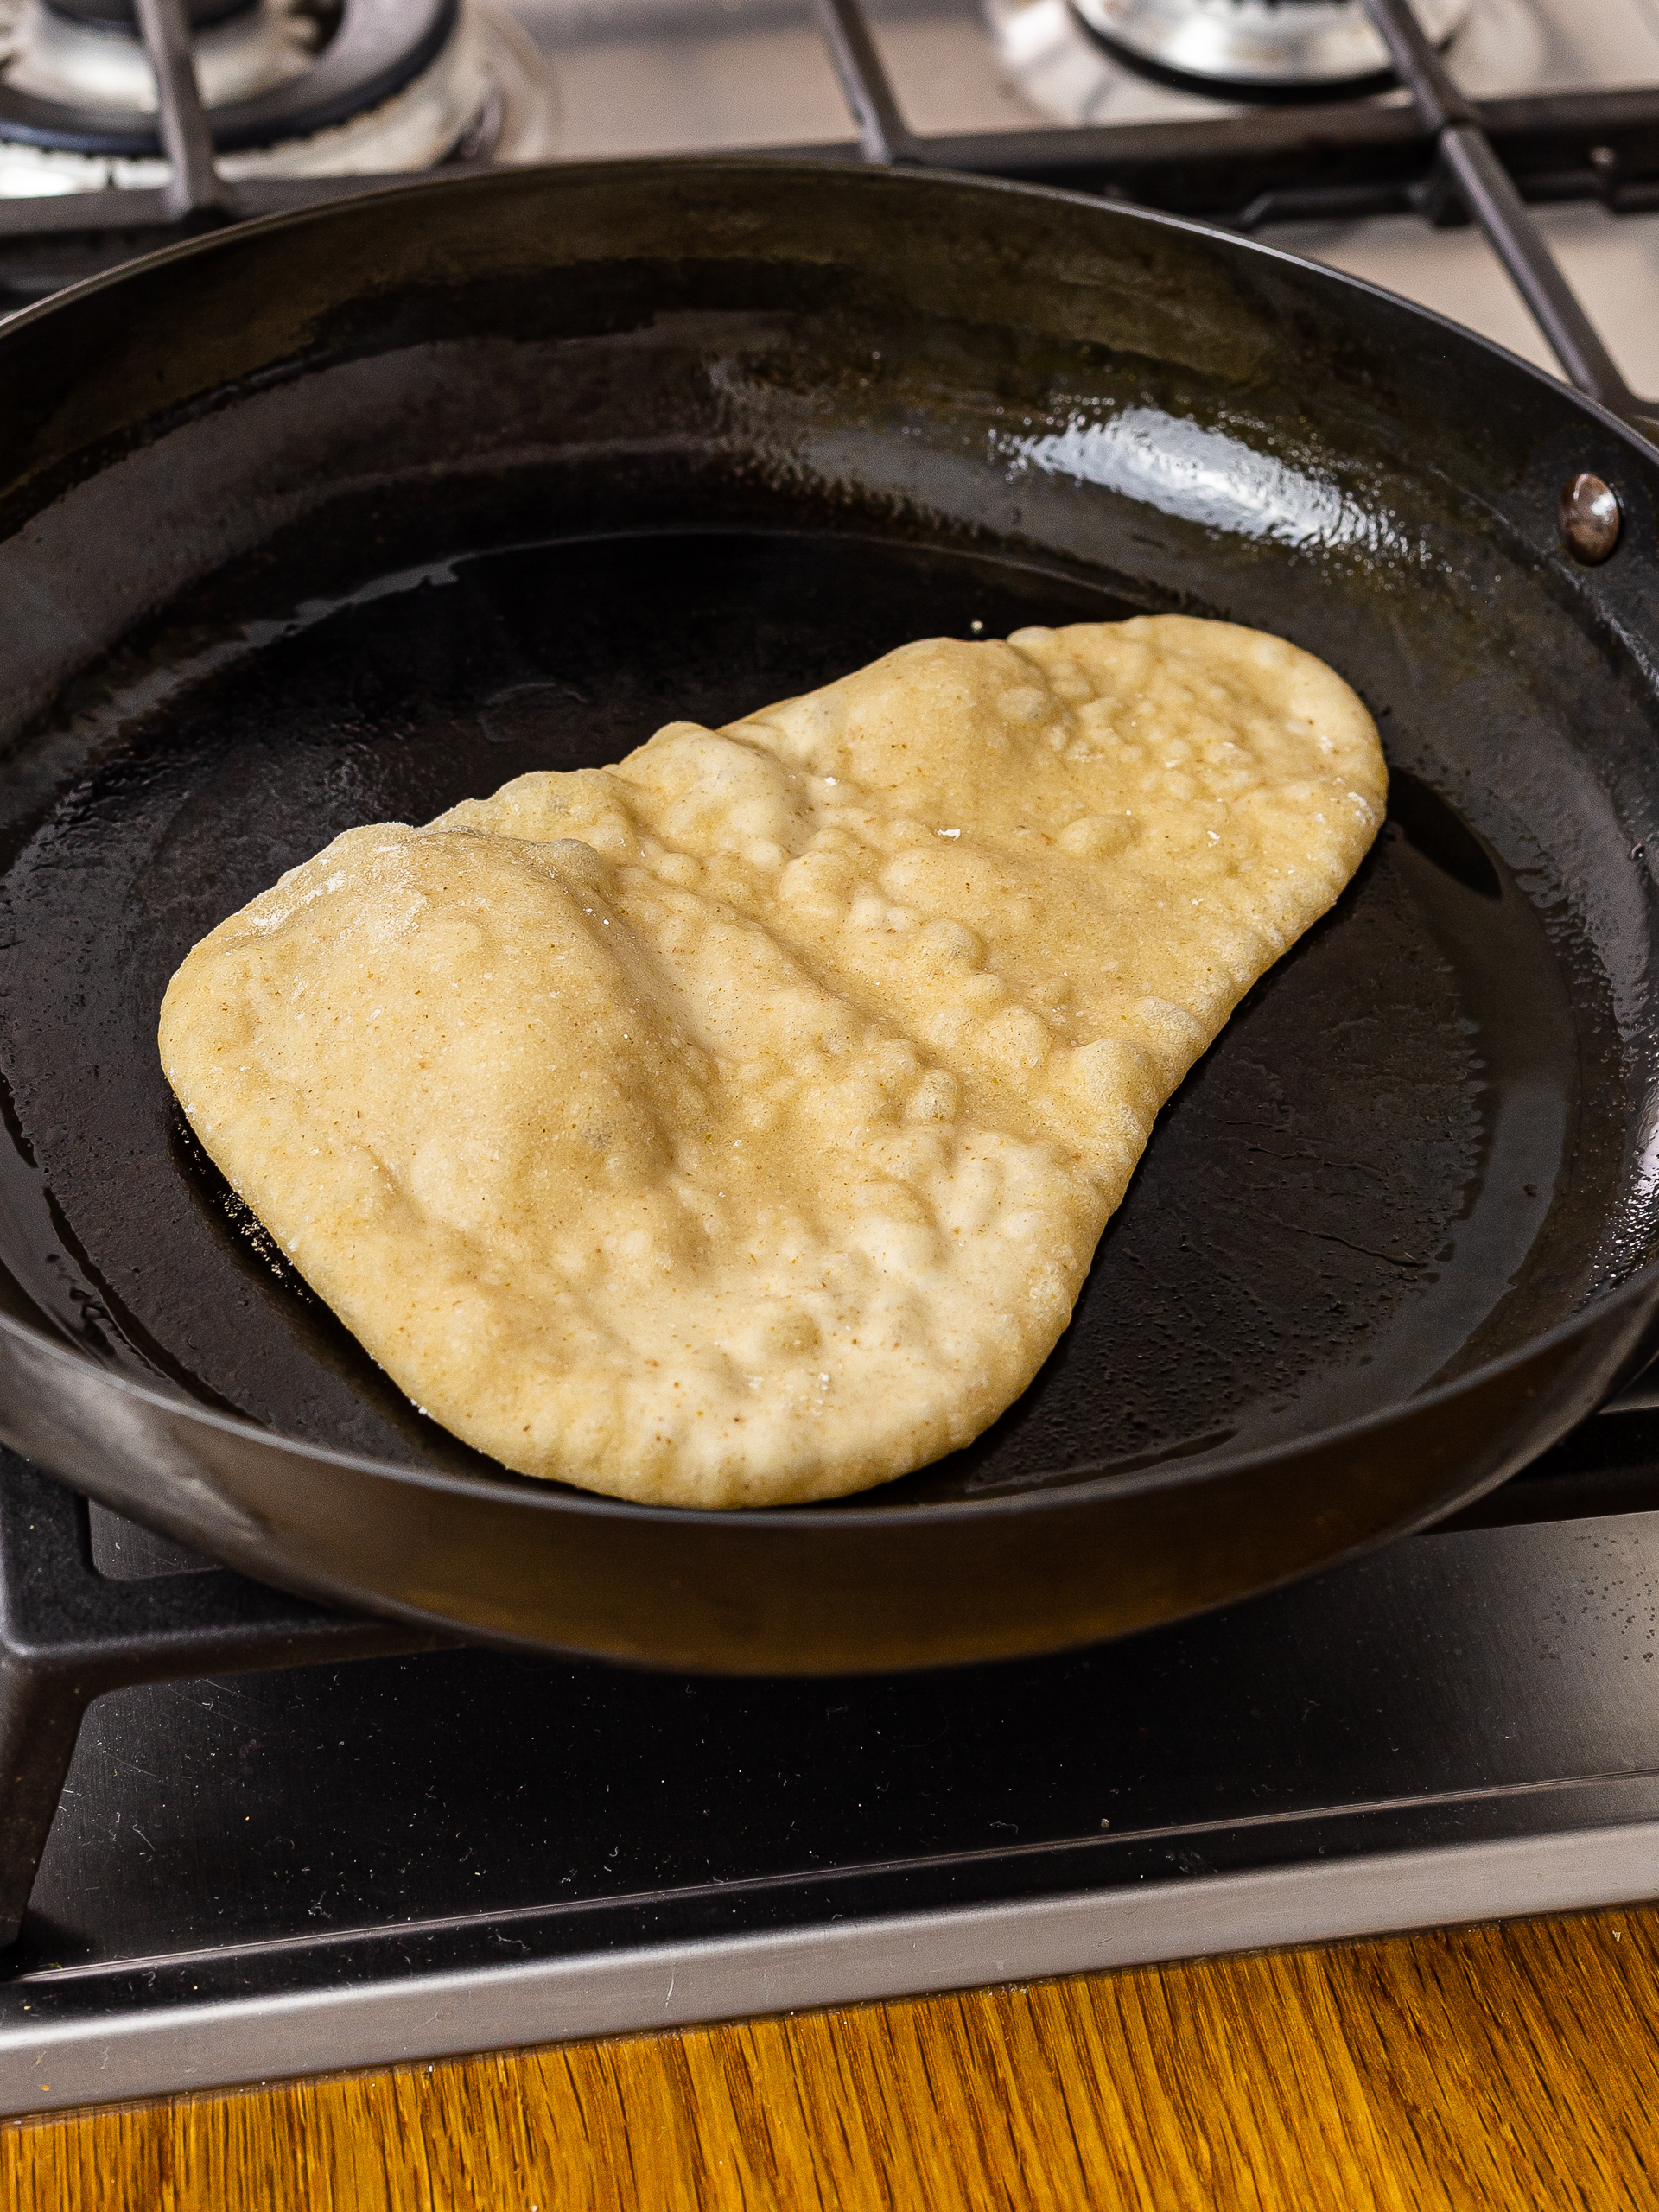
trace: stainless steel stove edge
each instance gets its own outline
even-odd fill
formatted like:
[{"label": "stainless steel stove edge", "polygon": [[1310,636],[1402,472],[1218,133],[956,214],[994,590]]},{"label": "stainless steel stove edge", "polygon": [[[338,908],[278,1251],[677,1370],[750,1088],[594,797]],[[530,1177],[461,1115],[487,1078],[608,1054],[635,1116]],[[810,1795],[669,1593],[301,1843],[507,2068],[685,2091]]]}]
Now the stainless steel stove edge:
[{"label": "stainless steel stove edge", "polygon": [[0,2113],[15,2114],[457,2056],[469,2052],[652,2030],[1439,1926],[1614,1905],[1659,1895],[1659,1819],[1357,1856],[1335,1861],[1201,1875],[1004,1904],[847,1920],[798,1928],[392,1978],[175,2007],[160,2013],[130,2008],[34,2027],[16,2016],[0,2032]]}]

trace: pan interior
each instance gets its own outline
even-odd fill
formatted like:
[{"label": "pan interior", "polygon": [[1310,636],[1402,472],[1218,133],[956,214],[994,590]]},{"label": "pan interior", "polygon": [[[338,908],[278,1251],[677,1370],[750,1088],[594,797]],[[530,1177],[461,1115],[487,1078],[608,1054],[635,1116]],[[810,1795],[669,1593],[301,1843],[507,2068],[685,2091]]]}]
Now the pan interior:
[{"label": "pan interior", "polygon": [[[486,553],[401,578],[230,644],[195,633],[196,675],[100,710],[97,739],[10,845],[0,1042],[10,1091],[0,1203],[9,1303],[105,1361],[310,1443],[517,1483],[416,1413],[277,1255],[197,1147],[168,1092],[155,1052],[156,1013],[168,978],[193,941],[344,828],[372,819],[419,820],[530,770],[613,761],[671,717],[719,721],[836,677],[906,639],[1148,612],[1154,601],[1003,559],[849,535],[645,534]],[[1425,783],[1399,775],[1389,826],[1338,907],[1255,989],[1162,1117],[1128,1199],[1108,1230],[1070,1332],[1030,1391],[976,1446],[861,1502],[882,1504],[985,1497],[1274,1443],[1385,1405],[1525,1340],[1581,1303],[1622,1148],[1624,1106],[1596,991],[1566,983],[1560,951],[1496,850]]]}]

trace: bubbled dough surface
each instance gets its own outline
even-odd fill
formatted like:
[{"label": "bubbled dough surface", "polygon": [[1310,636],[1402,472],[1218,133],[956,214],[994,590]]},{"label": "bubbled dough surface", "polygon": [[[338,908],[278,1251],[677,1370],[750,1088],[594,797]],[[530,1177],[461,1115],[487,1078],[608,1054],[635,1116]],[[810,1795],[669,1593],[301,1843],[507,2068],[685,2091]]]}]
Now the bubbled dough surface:
[{"label": "bubbled dough surface", "polygon": [[160,1022],[164,1068],[203,1144],[310,1282],[409,1395],[461,1438],[514,1468],[645,1502],[721,1508],[826,1497],[883,1481],[969,1441],[1022,1391],[1055,1344],[1160,1106],[1255,980],[1338,895],[1382,822],[1386,777],[1373,723],[1325,664],[1278,639],[1224,624],[1166,617],[1019,632],[1007,642],[925,641],[717,733],[674,723],[613,769],[527,775],[419,829],[385,823],[351,830],[206,938],[174,977]]}]

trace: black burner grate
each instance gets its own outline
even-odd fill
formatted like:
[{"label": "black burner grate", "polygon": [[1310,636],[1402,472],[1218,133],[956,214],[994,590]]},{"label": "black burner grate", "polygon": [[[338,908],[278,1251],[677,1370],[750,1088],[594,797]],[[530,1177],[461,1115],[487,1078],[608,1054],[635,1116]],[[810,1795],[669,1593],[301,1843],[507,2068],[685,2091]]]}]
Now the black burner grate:
[{"label": "black burner grate", "polygon": [[155,1539],[142,1575],[121,1572],[118,1547],[126,1526],[101,1514],[103,1545],[96,1545],[91,1516],[101,1512],[28,1463],[0,1447],[0,1950],[15,1941],[87,1707],[93,1699],[116,1688],[438,1649],[443,1639],[423,1630],[380,1621],[353,1619],[175,1553],[170,1560]]}]

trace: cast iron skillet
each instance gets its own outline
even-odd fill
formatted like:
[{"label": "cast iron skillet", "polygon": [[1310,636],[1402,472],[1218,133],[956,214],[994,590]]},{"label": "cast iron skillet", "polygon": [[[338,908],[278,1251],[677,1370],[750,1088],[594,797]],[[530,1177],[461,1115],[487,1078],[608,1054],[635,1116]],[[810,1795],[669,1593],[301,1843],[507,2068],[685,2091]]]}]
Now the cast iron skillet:
[{"label": "cast iron skillet", "polygon": [[[0,710],[4,715],[0,1058],[9,1086],[0,1244],[0,1434],[109,1504],[292,1588],[514,1640],[688,1667],[815,1671],[990,1658],[1103,1637],[1239,1596],[1430,1519],[1509,1474],[1593,1408],[1633,1358],[1658,1300],[1652,988],[1659,780],[1649,601],[1655,586],[1655,457],[1597,410],[1474,338],[1360,285],[1233,238],[1058,194],[924,175],[720,162],[499,174],[335,206],[174,251],[27,315],[0,335]],[[531,767],[609,761],[675,715],[715,722],[839,674],[905,639],[1173,607],[1265,626],[1323,655],[1362,690],[1384,731],[1395,783],[1390,827],[1336,911],[1255,990],[1164,1116],[1062,1346],[1025,1398],[972,1449],[850,1503],[723,1516],[637,1509],[506,1474],[419,1417],[280,1262],[189,1139],[156,1062],[155,1013],[168,975],[201,932],[348,823],[428,816]],[[1558,493],[1582,469],[1615,484],[1624,536],[1605,568],[1577,569],[1557,546]]]}]

